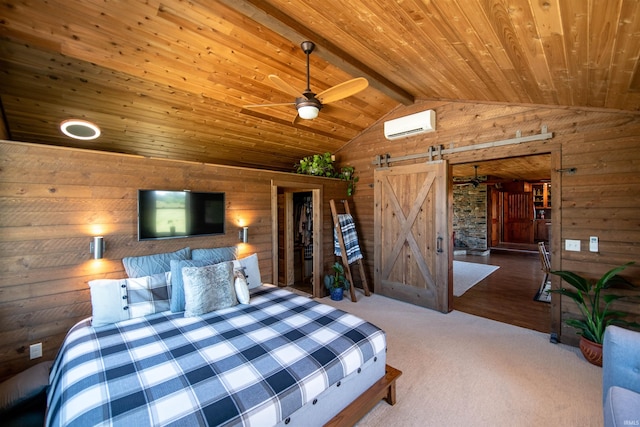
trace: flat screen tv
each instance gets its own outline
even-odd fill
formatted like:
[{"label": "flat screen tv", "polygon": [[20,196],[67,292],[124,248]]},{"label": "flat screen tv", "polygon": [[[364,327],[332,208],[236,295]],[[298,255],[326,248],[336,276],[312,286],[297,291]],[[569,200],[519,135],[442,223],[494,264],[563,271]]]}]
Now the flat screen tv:
[{"label": "flat screen tv", "polygon": [[138,190],[138,240],[164,239],[208,235],[225,234],[225,193],[219,192],[168,191],[160,190]]}]

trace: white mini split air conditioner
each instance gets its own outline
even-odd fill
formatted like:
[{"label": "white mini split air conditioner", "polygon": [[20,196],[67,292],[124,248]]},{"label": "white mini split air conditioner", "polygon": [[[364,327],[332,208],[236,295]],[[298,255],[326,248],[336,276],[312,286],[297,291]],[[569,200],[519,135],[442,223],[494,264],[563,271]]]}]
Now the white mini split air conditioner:
[{"label": "white mini split air conditioner", "polygon": [[384,134],[386,139],[393,140],[418,134],[436,131],[435,130],[436,125],[435,110],[429,110],[417,113],[384,122]]}]

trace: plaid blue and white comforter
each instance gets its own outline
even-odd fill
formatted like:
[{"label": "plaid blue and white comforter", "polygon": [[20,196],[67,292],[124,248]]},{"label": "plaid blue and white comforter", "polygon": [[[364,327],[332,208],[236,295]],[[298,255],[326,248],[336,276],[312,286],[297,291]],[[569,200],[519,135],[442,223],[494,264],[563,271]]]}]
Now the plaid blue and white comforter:
[{"label": "plaid blue and white comforter", "polygon": [[48,398],[47,426],[123,425],[128,427],[166,425],[221,425],[268,426],[276,424],[316,397],[324,390],[356,370],[386,347],[385,333],[375,326],[345,312],[275,287],[263,286],[252,291],[250,305],[240,305],[198,317],[185,318],[182,313],[165,312],[95,328],[86,320],[73,327],[66,338],[52,368]]}]

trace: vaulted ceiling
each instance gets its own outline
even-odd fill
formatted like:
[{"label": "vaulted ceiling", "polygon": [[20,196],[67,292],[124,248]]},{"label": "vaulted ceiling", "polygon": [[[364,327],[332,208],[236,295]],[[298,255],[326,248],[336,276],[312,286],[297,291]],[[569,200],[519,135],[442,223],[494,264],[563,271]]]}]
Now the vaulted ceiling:
[{"label": "vaulted ceiling", "polygon": [[[7,137],[13,140],[111,151],[150,156],[290,171],[300,157],[319,152],[334,152],[399,106],[422,100],[454,100],[603,108],[632,111],[640,109],[640,3],[636,0],[401,0],[394,1],[346,0],[133,0],[31,1],[5,0],[0,6],[0,94]],[[293,103],[293,96],[267,78],[272,73],[301,92],[306,88],[306,58],[299,45],[306,39],[318,45],[310,60],[310,88],[316,93],[356,77],[368,78],[369,88],[327,106],[316,119],[292,122],[297,113],[293,105],[246,109],[248,104]],[[98,124],[104,134],[96,141],[71,140],[59,131],[59,122],[69,118],[85,118]]]}]

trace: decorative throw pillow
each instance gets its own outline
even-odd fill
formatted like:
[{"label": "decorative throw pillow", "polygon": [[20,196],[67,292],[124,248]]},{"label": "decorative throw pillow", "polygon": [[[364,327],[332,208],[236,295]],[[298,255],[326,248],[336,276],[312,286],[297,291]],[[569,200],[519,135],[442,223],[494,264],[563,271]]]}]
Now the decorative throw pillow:
[{"label": "decorative throw pillow", "polygon": [[171,273],[161,273],[156,275],[138,278],[118,279],[100,279],[89,281],[92,306],[92,326],[97,327],[133,318],[168,310],[171,291],[171,287],[168,283],[168,277]]},{"label": "decorative throw pillow", "polygon": [[191,259],[191,251],[189,247],[187,247],[180,250],[173,252],[134,257],[125,257],[122,261],[128,277],[133,278],[149,276],[170,271],[170,261],[173,259],[178,260]]},{"label": "decorative throw pillow", "polygon": [[234,269],[242,272],[247,282],[249,289],[253,289],[262,285],[261,274],[260,275],[258,257],[255,253],[247,257],[234,261]]},{"label": "decorative throw pillow", "polygon": [[235,278],[234,279],[234,286],[236,294],[237,299],[240,304],[249,304],[250,299],[250,295],[248,285],[246,279],[241,271],[235,271],[234,274]]},{"label": "decorative throw pillow", "polygon": [[171,266],[171,285],[172,291],[170,305],[171,312],[181,312],[185,310],[185,304],[184,283],[182,269],[185,267],[201,267],[218,263],[208,259],[202,259],[198,260],[171,260],[170,264]]},{"label": "decorative throw pillow", "polygon": [[88,282],[90,289],[92,308],[92,326],[97,327],[129,319],[126,279],[96,279]]},{"label": "decorative throw pillow", "polygon": [[237,248],[234,246],[229,247],[209,248],[197,249],[193,249],[191,253],[191,259],[196,260],[211,260],[213,265],[215,264],[236,259]]},{"label": "decorative throw pillow", "polygon": [[233,262],[224,262],[218,264],[201,267],[184,267],[182,270],[184,282],[185,304],[185,317],[191,317],[198,316],[213,311],[233,306],[237,304],[237,300],[233,280]]},{"label": "decorative throw pillow", "polygon": [[140,317],[155,313],[170,310],[171,286],[168,279],[171,273],[167,272],[139,278],[130,278],[126,279],[130,318]]}]

